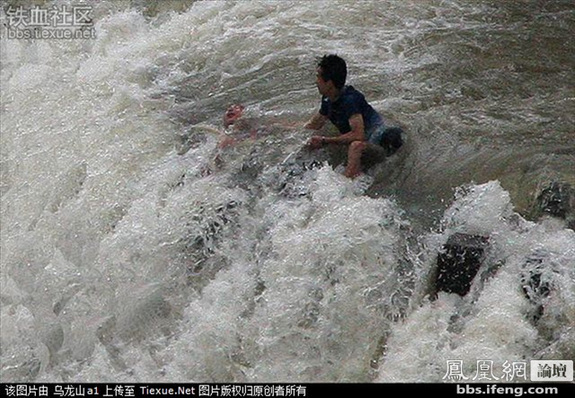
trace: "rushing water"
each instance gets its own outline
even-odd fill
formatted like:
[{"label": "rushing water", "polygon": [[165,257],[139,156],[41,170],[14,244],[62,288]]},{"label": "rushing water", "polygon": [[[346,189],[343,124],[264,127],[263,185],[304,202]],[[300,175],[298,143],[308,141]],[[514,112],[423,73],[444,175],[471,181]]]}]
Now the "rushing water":
[{"label": "rushing water", "polygon": [[[272,381],[435,382],[444,379],[448,360],[462,360],[464,374],[472,378],[479,359],[493,361],[493,373],[501,377],[504,364],[540,359],[575,359],[575,238],[572,207],[561,218],[540,214],[536,197],[553,182],[575,187],[575,40],[575,10],[571,1],[391,1],[164,1],[91,1],[95,38],[73,40],[1,38],[1,381]],[[332,154],[299,152],[310,132],[300,129],[275,129],[268,136],[224,150],[215,160],[222,113],[229,103],[242,102],[264,123],[273,119],[300,125],[319,108],[319,95],[314,84],[316,58],[335,51],[348,61],[350,80],[391,123],[405,127],[409,141],[400,153],[353,182],[342,176]],[[430,300],[437,254],[453,233],[480,235],[490,239],[482,266],[467,296],[443,293]],[[30,9],[37,2],[15,1],[9,3]],[[75,2],[40,2],[46,8]]]}]

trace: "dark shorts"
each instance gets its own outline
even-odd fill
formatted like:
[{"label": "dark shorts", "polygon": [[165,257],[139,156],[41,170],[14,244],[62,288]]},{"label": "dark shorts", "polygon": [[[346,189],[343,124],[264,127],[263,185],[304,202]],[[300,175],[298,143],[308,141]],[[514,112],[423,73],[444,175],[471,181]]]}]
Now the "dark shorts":
[{"label": "dark shorts", "polygon": [[396,152],[403,144],[403,130],[398,127],[393,127],[387,128],[384,124],[379,126],[375,127],[374,131],[368,134],[368,142],[372,144],[378,145],[384,148],[387,156],[389,156]]},{"label": "dark shorts", "polygon": [[368,141],[369,145],[363,153],[361,162],[363,170],[366,170],[381,162],[398,151],[404,145],[403,134],[403,130],[398,127],[393,127],[389,128],[382,126],[377,130],[376,130],[369,136]]}]

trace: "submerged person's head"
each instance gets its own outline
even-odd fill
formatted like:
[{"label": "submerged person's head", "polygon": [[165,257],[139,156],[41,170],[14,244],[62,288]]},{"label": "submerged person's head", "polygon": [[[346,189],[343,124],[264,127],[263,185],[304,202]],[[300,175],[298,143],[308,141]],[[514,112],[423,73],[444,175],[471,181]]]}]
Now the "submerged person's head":
[{"label": "submerged person's head", "polygon": [[239,104],[233,104],[228,107],[224,115],[223,119],[224,123],[224,127],[228,127],[233,124],[241,117],[245,108],[243,105]]}]

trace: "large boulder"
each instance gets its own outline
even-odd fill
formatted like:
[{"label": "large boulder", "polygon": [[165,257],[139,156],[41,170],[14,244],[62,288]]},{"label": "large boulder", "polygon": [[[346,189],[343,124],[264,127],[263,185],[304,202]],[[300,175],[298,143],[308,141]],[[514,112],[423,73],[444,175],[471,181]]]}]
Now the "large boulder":
[{"label": "large boulder", "polygon": [[449,293],[455,293],[461,296],[465,296],[469,291],[472,283],[483,261],[488,243],[488,238],[484,236],[459,233],[454,233],[444,245],[442,251],[438,254],[433,296],[441,291]]}]

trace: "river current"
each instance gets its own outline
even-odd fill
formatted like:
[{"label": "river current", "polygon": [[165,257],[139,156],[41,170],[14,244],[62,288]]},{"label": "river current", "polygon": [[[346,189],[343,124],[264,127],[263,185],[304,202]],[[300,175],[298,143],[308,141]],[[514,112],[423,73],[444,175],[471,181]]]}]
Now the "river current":
[{"label": "river current", "polygon": [[[230,382],[308,381],[319,382],[441,382],[449,379],[450,365],[457,364],[468,379],[479,376],[478,365],[490,364],[491,380],[523,381],[522,374],[509,373],[512,364],[527,364],[534,359],[575,360],[575,40],[575,8],[571,1],[394,0],[390,1],[87,1],[85,25],[67,28],[90,30],[83,39],[15,38],[14,10],[61,10],[79,5],[72,1],[2,1],[0,140],[1,239],[0,243],[1,381]],[[311,133],[300,127],[320,107],[314,72],[319,56],[335,52],[348,61],[348,82],[361,91],[389,124],[404,127],[407,139],[402,150],[354,181],[341,175],[341,154],[324,151],[309,153],[301,149]],[[487,243],[478,273],[466,295],[434,291],[438,255],[454,234],[485,237]],[[264,124],[290,125],[220,150],[223,111],[232,103],[245,103],[250,117]],[[545,201],[545,191],[561,196]],[[551,201],[563,210],[550,211]]]}]

